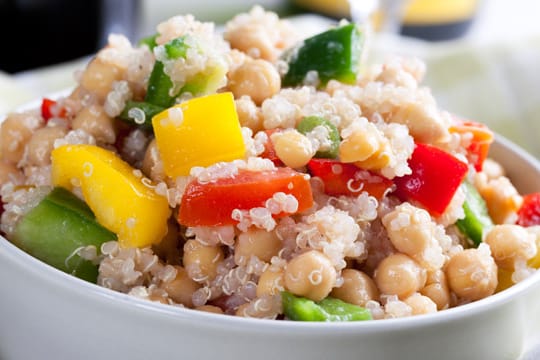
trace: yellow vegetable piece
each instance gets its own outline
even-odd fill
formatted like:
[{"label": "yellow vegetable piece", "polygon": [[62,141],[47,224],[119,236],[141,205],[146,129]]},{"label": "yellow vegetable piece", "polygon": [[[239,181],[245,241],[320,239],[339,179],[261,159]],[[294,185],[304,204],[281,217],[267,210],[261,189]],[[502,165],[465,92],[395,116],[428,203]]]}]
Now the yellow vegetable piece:
[{"label": "yellow vegetable piece", "polygon": [[94,213],[98,222],[117,235],[121,247],[143,247],[160,242],[167,232],[167,221],[170,215],[170,211],[167,199],[163,196],[156,193],[149,179],[138,176],[136,171],[112,152],[93,145],[65,145],[52,151],[52,180],[54,184],[71,190],[76,186],[80,186],[85,200]]},{"label": "yellow vegetable piece", "polygon": [[230,161],[244,157],[246,151],[232,93],[226,92],[192,99],[172,107],[154,116],[152,122],[157,145],[162,159],[166,176],[173,177],[189,175],[191,168],[195,166],[208,166],[221,161]]},{"label": "yellow vegetable piece", "polygon": [[540,234],[537,234],[536,237],[537,252],[535,256],[528,260],[527,265],[528,263],[528,266],[538,269],[540,269]]},{"label": "yellow vegetable piece", "polygon": [[497,293],[506,289],[512,286],[515,283],[512,281],[512,277],[513,271],[507,270],[500,268],[498,268],[498,285],[497,283],[496,293]]}]

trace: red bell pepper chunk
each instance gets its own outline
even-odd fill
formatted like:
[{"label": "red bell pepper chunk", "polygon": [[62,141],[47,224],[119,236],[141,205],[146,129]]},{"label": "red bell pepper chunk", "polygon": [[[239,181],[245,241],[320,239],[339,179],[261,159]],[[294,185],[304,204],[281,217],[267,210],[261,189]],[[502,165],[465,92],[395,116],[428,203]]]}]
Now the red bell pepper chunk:
[{"label": "red bell pepper chunk", "polygon": [[342,195],[349,196],[358,196],[364,191],[380,200],[392,185],[392,181],[363,169],[362,169],[351,163],[343,163],[337,160],[329,159],[322,159],[312,158],[307,165],[309,171],[312,175],[321,179],[324,185],[324,192],[329,195],[334,196],[338,196]]},{"label": "red bell pepper chunk", "polygon": [[278,131],[281,131],[278,129],[269,129],[271,130],[267,130],[263,131],[266,133],[268,139],[267,140],[264,144],[264,150],[260,157],[265,158],[270,160],[277,166],[284,166],[283,162],[280,160],[276,153],[273,143],[271,139],[271,135]]},{"label": "red bell pepper chunk", "polygon": [[66,109],[62,107],[57,107],[58,106],[56,101],[47,98],[43,98],[41,106],[41,114],[45,121],[49,120],[52,117],[65,117],[66,113]]},{"label": "red bell pepper chunk", "polygon": [[470,144],[467,148],[467,158],[477,171],[481,171],[484,162],[488,154],[490,146],[494,139],[494,134],[486,125],[472,121],[466,121],[458,119],[455,119],[456,123],[450,127],[450,132],[465,133],[471,133],[473,137]]},{"label": "red bell pepper chunk", "polygon": [[523,226],[527,227],[531,226],[540,225],[540,193],[533,193],[524,196],[522,205],[518,211],[518,217],[517,224]]},{"label": "red bell pepper chunk", "polygon": [[[235,177],[217,179],[215,182],[201,183],[196,179],[188,184],[182,198],[178,218],[180,224],[188,226],[213,226],[235,224],[236,222],[232,217],[233,209],[247,210],[257,207],[264,207],[266,200],[272,198],[275,193],[280,192],[293,195],[298,201],[298,212],[308,209],[313,205],[313,200],[310,183],[305,174],[297,172],[289,168],[284,167],[260,172],[241,170]],[[280,213],[272,216],[279,217],[289,215],[288,213]]]},{"label": "red bell pepper chunk", "polygon": [[468,171],[468,166],[450,154],[436,147],[426,144],[416,143],[415,149],[409,161],[409,166],[412,170],[412,174],[401,177],[395,178],[394,182],[396,186],[396,195],[403,200],[414,201],[426,208],[429,212],[435,215],[439,215],[443,213],[449,204]]}]

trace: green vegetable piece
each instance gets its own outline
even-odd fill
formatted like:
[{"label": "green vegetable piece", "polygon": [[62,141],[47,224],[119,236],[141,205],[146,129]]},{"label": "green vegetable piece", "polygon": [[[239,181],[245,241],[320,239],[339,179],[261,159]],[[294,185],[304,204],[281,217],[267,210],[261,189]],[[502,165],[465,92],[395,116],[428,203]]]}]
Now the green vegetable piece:
[{"label": "green vegetable piece", "polygon": [[164,64],[160,61],[156,61],[150,76],[147,91],[145,98],[145,102],[165,108],[167,108],[173,105],[175,100],[175,96],[170,94],[173,84],[170,78],[164,71]]},{"label": "green vegetable piece", "polygon": [[369,310],[359,306],[351,304],[335,298],[327,297],[319,302],[318,305],[327,313],[328,321],[355,321],[372,320],[371,312]]},{"label": "green vegetable piece", "polygon": [[284,313],[290,320],[299,321],[327,321],[327,316],[320,306],[319,306],[313,301],[306,298],[296,296],[288,292],[285,291],[281,293]]},{"label": "green vegetable piece", "polygon": [[[172,106],[175,102],[175,98],[178,94],[171,94],[171,90],[173,87],[173,83],[168,75],[164,72],[164,64],[160,61],[156,61],[153,68],[149,79],[147,91],[145,98],[145,102],[165,108]],[[164,47],[168,58],[174,60],[181,57],[185,57],[188,47],[185,42],[185,37],[179,37],[168,42]]]},{"label": "green vegetable piece", "polygon": [[463,207],[465,215],[464,219],[459,219],[456,224],[460,231],[470,239],[476,247],[482,242],[482,240],[484,231],[490,229],[494,224],[488,213],[486,203],[473,185],[465,180],[462,185],[461,185],[466,197]]},{"label": "green vegetable piece", "polygon": [[[159,106],[155,105],[145,102],[127,101],[124,109],[119,116],[119,118],[131,124],[139,126],[150,129],[152,129],[152,123],[151,121],[153,116],[163,111],[166,108]],[[130,110],[135,108],[140,109],[143,113],[136,116],[130,116]],[[144,121],[137,116],[144,114]]]},{"label": "green vegetable piece", "polygon": [[284,313],[290,320],[299,321],[325,321],[329,322],[346,321],[356,321],[371,320],[372,318],[370,311],[364,308],[352,304],[346,303],[341,300],[329,297],[317,303],[309,299],[302,297],[298,297],[285,291],[281,293]]},{"label": "green vegetable piece", "polygon": [[327,129],[328,135],[326,144],[323,144],[324,150],[319,149],[315,155],[315,157],[320,158],[328,158],[332,159],[337,158],[339,151],[340,136],[338,131],[336,127],[329,121],[324,118],[317,116],[309,116],[303,118],[297,126],[298,131],[305,135],[312,131],[318,126],[321,126]]},{"label": "green vegetable piece", "polygon": [[13,243],[31,255],[56,268],[80,278],[95,283],[97,279],[98,267],[90,261],[83,259],[77,254],[77,250],[90,245],[95,246],[98,253],[102,243],[117,239],[116,235],[97,223],[93,214],[88,206],[81,200],[67,190],[57,187],[52,190],[40,203],[26,214],[17,224],[12,239]]},{"label": "green vegetable piece", "polygon": [[164,46],[166,54],[169,59],[174,59],[185,58],[186,56],[187,51],[189,47],[185,42],[185,37],[180,37],[174,39],[170,41],[166,44]]},{"label": "green vegetable piece", "polygon": [[139,46],[146,45],[152,51],[157,45],[156,40],[158,36],[158,34],[156,34],[146,37],[143,38],[139,40]]},{"label": "green vegetable piece", "polygon": [[302,84],[309,71],[316,71],[321,85],[325,85],[329,80],[334,79],[344,83],[355,83],[360,63],[363,44],[363,35],[359,29],[355,24],[347,24],[316,35],[305,40],[301,44],[285,53],[284,58],[288,65],[288,70],[283,79],[283,86],[294,86]]}]

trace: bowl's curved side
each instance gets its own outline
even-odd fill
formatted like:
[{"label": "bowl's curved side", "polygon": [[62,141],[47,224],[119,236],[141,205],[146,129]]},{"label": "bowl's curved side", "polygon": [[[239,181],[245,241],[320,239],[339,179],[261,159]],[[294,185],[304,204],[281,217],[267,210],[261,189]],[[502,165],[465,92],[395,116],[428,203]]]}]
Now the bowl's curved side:
[{"label": "bowl's curved side", "polygon": [[32,258],[28,259],[15,248],[7,248],[5,241],[0,241],[0,283],[4,284],[0,314],[0,358],[8,360],[48,358],[67,359],[154,359],[165,358],[212,359],[218,356],[222,359],[341,359],[484,359],[516,359],[522,350],[524,334],[521,324],[522,309],[511,301],[500,301],[494,306],[466,306],[452,316],[431,316],[374,322],[330,324],[300,323],[244,319],[173,308],[136,299],[93,286],[59,272]]}]

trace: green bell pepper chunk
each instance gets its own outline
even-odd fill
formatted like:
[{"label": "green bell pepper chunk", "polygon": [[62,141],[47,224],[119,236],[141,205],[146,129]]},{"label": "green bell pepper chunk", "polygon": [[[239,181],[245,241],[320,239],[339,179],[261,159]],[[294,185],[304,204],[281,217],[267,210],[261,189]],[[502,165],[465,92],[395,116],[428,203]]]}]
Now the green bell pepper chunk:
[{"label": "green bell pepper chunk", "polygon": [[478,192],[474,185],[466,181],[464,181],[461,185],[466,197],[463,208],[465,215],[464,219],[459,219],[456,223],[457,228],[472,241],[475,246],[478,246],[482,241],[484,232],[494,226],[493,222],[489,215],[485,201]]},{"label": "green bell pepper chunk", "polygon": [[[145,128],[152,129],[152,117],[166,109],[160,106],[151,104],[147,102],[127,101],[125,107],[122,112],[119,116],[119,118],[130,124],[143,127]],[[144,122],[138,122],[134,117],[130,116],[130,110],[135,108],[140,109],[144,114]]]},{"label": "green bell pepper chunk", "polygon": [[[164,64],[160,61],[156,61],[153,68],[149,79],[147,91],[145,98],[145,102],[165,108],[172,106],[174,104],[177,94],[171,94],[171,90],[173,87],[173,83],[168,75],[164,72]],[[185,37],[180,37],[170,41],[166,44],[164,46],[167,57],[172,60],[181,58],[186,56],[188,46],[185,42]]]},{"label": "green bell pepper chunk", "polygon": [[152,51],[157,45],[156,40],[158,36],[158,34],[154,34],[143,38],[139,40],[139,46],[144,45],[148,46],[148,48]]},{"label": "green bell pepper chunk", "polygon": [[305,40],[298,46],[288,51],[284,54],[284,58],[288,65],[288,70],[282,80],[283,86],[292,86],[301,85],[309,71],[316,71],[319,79],[322,86],[332,79],[351,84],[355,83],[359,69],[364,38],[358,27],[354,24],[347,24],[316,35]]},{"label": "green bell pepper chunk", "polygon": [[40,203],[26,214],[17,224],[11,240],[17,246],[31,255],[60,270],[80,278],[94,283],[97,281],[98,267],[90,261],[83,259],[77,254],[77,250],[90,245],[95,246],[98,253],[102,243],[118,239],[116,235],[97,223],[91,210],[84,202],[67,190],[57,187],[52,190]]},{"label": "green bell pepper chunk", "polygon": [[332,159],[337,158],[339,152],[340,136],[338,131],[336,127],[329,121],[324,118],[317,116],[309,116],[302,119],[297,126],[298,131],[305,135],[313,130],[316,126],[322,126],[326,128],[328,132],[328,138],[330,145],[327,150],[319,150],[315,155],[316,158],[328,158]]},{"label": "green bell pepper chunk", "polygon": [[371,312],[365,308],[344,302],[339,299],[328,297],[319,302],[315,302],[309,299],[302,297],[298,297],[285,291],[281,293],[284,313],[290,320],[301,321],[324,321],[328,322],[349,321],[360,321],[372,319]]}]

